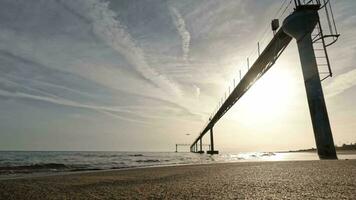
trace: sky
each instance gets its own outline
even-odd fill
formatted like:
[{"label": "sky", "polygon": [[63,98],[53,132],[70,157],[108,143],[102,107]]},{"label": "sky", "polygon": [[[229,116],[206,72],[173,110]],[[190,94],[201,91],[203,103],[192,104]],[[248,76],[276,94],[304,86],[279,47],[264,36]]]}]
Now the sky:
[{"label": "sky", "polygon": [[[138,1],[126,0],[76,0],[72,1],[60,0],[0,0],[0,150],[72,150],[127,151],[174,151],[176,143],[191,143],[197,136],[225,94],[239,78],[239,72],[246,73],[246,57],[252,63],[256,57],[257,42],[264,48],[273,36],[269,26],[272,18],[280,18],[281,23],[290,10],[283,13],[282,0],[142,0]],[[294,39],[277,62],[215,126],[215,149],[222,151],[267,151],[297,149],[315,147],[313,134],[296,43]],[[323,86],[335,143],[338,144],[356,142],[356,69],[355,65],[356,45],[356,2],[352,0],[333,1],[332,4],[338,29],[341,34],[339,41],[328,49],[334,76],[323,82]],[[209,143],[208,137],[204,137],[204,143]]]}]

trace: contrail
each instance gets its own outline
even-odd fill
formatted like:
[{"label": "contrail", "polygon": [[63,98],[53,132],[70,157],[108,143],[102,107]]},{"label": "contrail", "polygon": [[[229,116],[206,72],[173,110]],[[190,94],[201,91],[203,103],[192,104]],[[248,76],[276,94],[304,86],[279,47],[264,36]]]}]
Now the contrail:
[{"label": "contrail", "polygon": [[325,92],[327,97],[333,97],[337,95],[342,93],[348,89],[349,89],[355,86],[356,84],[356,69],[355,69],[353,70],[352,70],[343,74],[336,76],[331,83],[328,84],[325,88]]},{"label": "contrail", "polygon": [[186,28],[186,25],[184,20],[180,13],[179,14],[178,10],[173,7],[170,7],[170,11],[176,28],[178,30],[180,37],[181,35],[182,43],[183,59],[186,60],[188,59],[190,47],[190,42],[191,38],[190,34]]},{"label": "contrail", "polygon": [[46,102],[59,105],[72,107],[89,109],[100,113],[108,115],[108,116],[132,122],[144,124],[148,124],[149,123],[140,120],[132,119],[115,114],[112,112],[125,112],[124,110],[114,109],[112,109],[105,107],[82,104],[72,101],[64,99],[35,95],[22,92],[10,92],[3,90],[0,89],[0,96],[9,97],[14,98],[29,99]]},{"label": "contrail", "polygon": [[132,37],[118,19],[117,14],[109,8],[109,3],[107,2],[96,0],[85,0],[81,1],[68,1],[69,6],[86,19],[90,20],[92,24],[94,34],[117,52],[124,56],[129,63],[142,75],[144,79],[148,80],[155,86],[162,89],[167,92],[178,96],[182,93],[177,83],[174,82],[162,74],[159,73],[149,66],[145,58],[145,55],[143,51],[136,43]]}]

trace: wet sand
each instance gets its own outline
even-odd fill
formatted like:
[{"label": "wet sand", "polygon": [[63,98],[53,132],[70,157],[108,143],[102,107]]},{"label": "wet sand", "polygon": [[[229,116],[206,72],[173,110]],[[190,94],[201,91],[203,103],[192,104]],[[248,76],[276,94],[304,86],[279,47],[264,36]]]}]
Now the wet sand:
[{"label": "wet sand", "polygon": [[5,180],[0,181],[0,199],[97,199],[356,199],[356,160],[339,160],[337,161],[300,161],[266,162],[234,163],[164,167],[96,172],[23,179]]}]

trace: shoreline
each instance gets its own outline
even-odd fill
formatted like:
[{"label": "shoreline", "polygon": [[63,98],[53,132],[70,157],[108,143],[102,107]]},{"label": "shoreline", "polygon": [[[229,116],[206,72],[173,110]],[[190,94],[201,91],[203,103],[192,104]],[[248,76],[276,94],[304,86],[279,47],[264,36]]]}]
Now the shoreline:
[{"label": "shoreline", "polygon": [[[195,166],[217,164],[243,163],[249,163],[272,162],[278,162],[301,161],[317,161],[320,159],[306,159],[300,158],[302,159],[280,160],[275,160],[271,159],[271,160],[266,159],[254,160],[247,160],[240,159],[242,160],[224,161],[216,161],[208,163],[188,163],[166,164],[151,165],[141,166],[134,166],[118,168],[104,169],[97,168],[91,169],[84,169],[76,170],[76,169],[65,171],[57,171],[52,169],[52,171],[39,171],[27,172],[21,173],[21,172],[10,174],[0,174],[0,181],[4,180],[8,180],[25,179],[47,177],[56,176],[71,175],[91,173],[102,172],[120,171],[140,169],[153,168],[169,167],[184,166]],[[356,151],[345,150],[341,151],[338,151],[338,155],[355,155],[351,158],[340,158],[337,160],[356,160],[356,155]],[[299,154],[299,153],[304,154],[313,154],[316,152],[309,152],[303,151],[301,152],[272,152],[275,153],[282,154],[286,153]],[[53,163],[48,163],[51,164]]]},{"label": "shoreline", "polygon": [[207,199],[220,198],[224,199],[241,198],[249,198],[258,199],[267,197],[274,198],[283,198],[300,199],[311,198],[356,199],[356,160],[316,160],[314,161],[283,161],[249,162],[221,163],[187,165],[173,166],[158,166],[147,168],[136,168],[86,172],[42,177],[0,180],[0,199],[21,199],[25,198],[36,199],[98,199],[134,199],[160,198],[173,199]]},{"label": "shoreline", "polygon": [[[295,150],[281,151],[277,151],[273,153],[317,153],[316,149],[308,149],[304,150]],[[336,153],[342,155],[356,154],[356,150],[336,150]]]},{"label": "shoreline", "polygon": [[[8,176],[12,176],[10,175],[6,175],[0,176],[0,181],[24,179],[40,178],[44,177],[61,176],[72,175],[93,173],[108,172],[122,171],[137,170],[141,169],[160,168],[178,167],[183,166],[201,166],[208,165],[225,164],[246,163],[250,163],[271,162],[289,162],[292,160],[277,160],[279,161],[274,160],[268,161],[264,160],[260,160],[256,161],[247,160],[245,161],[229,161],[231,162],[224,161],[212,163],[198,163],[182,164],[168,165],[170,164],[165,165],[163,164],[161,165],[143,166],[130,167],[114,169],[106,169],[84,170],[74,171],[52,172],[36,172],[32,173],[20,174],[18,175],[23,175],[25,176],[5,177]],[[294,160],[291,162],[298,162],[311,161],[313,160]],[[356,160],[356,159],[349,159],[352,160]],[[341,159],[344,160],[346,159]]]},{"label": "shoreline", "polygon": [[[141,166],[121,168],[113,169],[105,169],[83,170],[73,171],[51,172],[36,172],[32,173],[18,174],[19,176],[10,177],[13,175],[6,175],[0,176],[0,181],[24,179],[40,178],[44,178],[56,176],[63,176],[78,175],[96,173],[101,173],[112,172],[123,171],[140,170],[156,168],[164,168],[192,166],[194,167],[210,165],[220,165],[231,164],[246,163],[250,164],[257,163],[272,163],[295,162],[301,162],[324,161],[356,161],[356,159],[339,159],[335,160],[256,160],[234,161],[225,161],[210,163],[201,163],[179,164],[156,165],[148,166]],[[295,152],[298,153],[312,153],[310,152]]]}]

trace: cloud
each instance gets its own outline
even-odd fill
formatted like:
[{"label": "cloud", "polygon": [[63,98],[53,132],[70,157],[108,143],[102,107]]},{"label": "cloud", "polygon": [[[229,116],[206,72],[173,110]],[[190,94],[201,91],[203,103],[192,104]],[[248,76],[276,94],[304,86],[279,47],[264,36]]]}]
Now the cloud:
[{"label": "cloud", "polygon": [[181,36],[182,42],[183,59],[186,60],[188,59],[190,46],[190,42],[191,38],[190,34],[187,29],[186,26],[185,22],[182,16],[175,7],[170,7],[170,10],[175,26],[178,31],[180,36]]},{"label": "cloud", "polygon": [[83,104],[77,102],[64,99],[37,95],[29,94],[21,92],[10,92],[3,90],[0,89],[0,96],[14,98],[29,99],[33,100],[42,101],[49,103],[77,108],[81,108],[88,109],[116,118],[127,121],[144,124],[148,124],[145,122],[140,120],[128,118],[128,117],[121,116],[113,112],[128,112],[124,110],[120,110],[119,108],[111,108],[107,107],[95,106]]},{"label": "cloud", "polygon": [[107,2],[96,0],[85,0],[81,1],[68,3],[71,8],[75,10],[75,13],[80,13],[81,16],[85,16],[85,19],[89,19],[92,24],[92,29],[95,35],[120,54],[124,56],[127,61],[141,74],[143,78],[147,80],[152,84],[170,94],[180,96],[181,94],[181,90],[177,84],[164,75],[157,72],[154,68],[150,67],[145,58],[145,55],[143,51],[128,32],[118,19],[117,14],[109,8],[109,3]]},{"label": "cloud", "polygon": [[333,97],[340,94],[356,85],[356,69],[355,69],[353,70],[352,70],[343,74],[339,75],[333,79],[333,81],[325,87],[325,92],[327,97]]},{"label": "cloud", "polygon": [[[1,62],[0,69],[0,87],[3,92],[1,96],[33,100],[51,103],[57,105],[88,109],[123,120],[130,121],[137,118],[142,122],[148,119],[163,119],[180,116],[189,116],[190,119],[196,119],[197,115],[183,106],[171,101],[162,99],[154,96],[153,97],[142,94],[136,94],[135,91],[129,92],[117,88],[115,89],[106,87],[83,77],[78,76],[74,74],[51,68],[35,60],[16,55],[11,52],[0,50],[0,58]],[[119,103],[121,106],[111,106]],[[124,114],[119,116],[117,111]]]},{"label": "cloud", "polygon": [[[89,109],[119,119],[143,123],[145,119],[160,118],[167,118],[164,113],[166,110],[172,110],[168,116],[187,115],[193,117],[197,117],[187,109],[179,104],[158,98],[128,92],[118,89],[111,89],[83,77],[78,76],[74,74],[51,68],[44,65],[35,60],[16,55],[11,52],[0,50],[0,58],[1,62],[0,69],[0,86],[1,96],[5,97],[27,99],[51,103],[57,105]],[[97,106],[100,105],[112,105],[113,102],[118,103],[116,98],[120,99],[120,106]],[[123,115],[119,115],[118,112],[123,113]]]},{"label": "cloud", "polygon": [[194,87],[196,91],[196,98],[199,99],[201,91],[199,87],[195,85],[194,86]]}]

